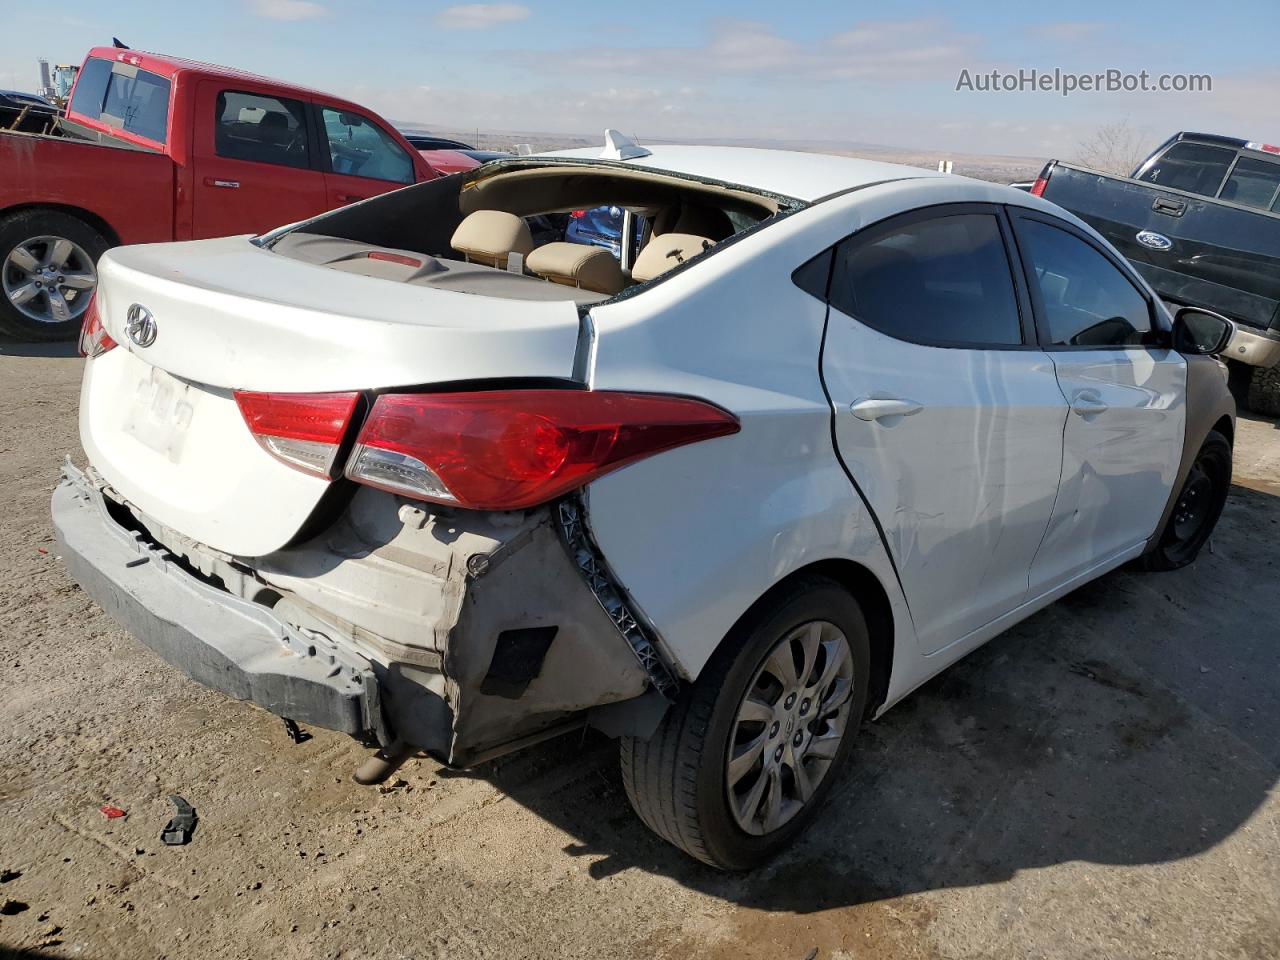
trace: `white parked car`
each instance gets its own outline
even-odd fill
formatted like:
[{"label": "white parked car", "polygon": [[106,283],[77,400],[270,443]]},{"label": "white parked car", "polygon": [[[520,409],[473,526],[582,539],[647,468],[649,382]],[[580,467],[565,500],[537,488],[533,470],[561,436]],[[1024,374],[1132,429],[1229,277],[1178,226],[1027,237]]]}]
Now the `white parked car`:
[{"label": "white parked car", "polygon": [[[588,723],[620,738],[624,781],[637,812],[654,831],[702,861],[732,870],[755,865],[795,837],[834,782],[859,728],[951,663],[1075,587],[1132,559],[1159,570],[1190,563],[1213,529],[1228,493],[1235,411],[1216,359],[1231,324],[1200,310],[1171,315],[1099,234],[1054,205],[1007,187],[858,159],[748,149],[633,145],[615,137],[608,149],[499,160],[470,173],[409,187],[266,235],[113,249],[100,262],[101,285],[85,323],[81,433],[90,468],[67,466],[51,507],[64,558],[84,589],[155,651],[199,681],[288,718],[345,732],[381,748],[357,778],[376,780],[416,750],[465,766]],[[625,209],[622,255],[531,234],[602,203]]]}]

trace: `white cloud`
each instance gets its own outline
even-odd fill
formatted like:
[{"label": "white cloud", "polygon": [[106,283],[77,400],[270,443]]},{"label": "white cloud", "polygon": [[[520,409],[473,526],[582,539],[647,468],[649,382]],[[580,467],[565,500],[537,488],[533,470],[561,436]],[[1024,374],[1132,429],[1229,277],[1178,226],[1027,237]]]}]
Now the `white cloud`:
[{"label": "white cloud", "polygon": [[1098,37],[1107,30],[1104,24],[1092,22],[1063,21],[1030,26],[1026,31],[1033,39],[1063,43],[1077,43]]},{"label": "white cloud", "polygon": [[435,24],[443,29],[460,29],[464,30],[485,29],[501,24],[521,21],[528,18],[532,11],[525,5],[514,3],[483,3],[450,6],[440,11],[435,18]]},{"label": "white cloud", "polygon": [[329,14],[328,8],[311,0],[250,0],[250,9],[258,16],[269,19],[284,21],[296,21],[323,17]]}]

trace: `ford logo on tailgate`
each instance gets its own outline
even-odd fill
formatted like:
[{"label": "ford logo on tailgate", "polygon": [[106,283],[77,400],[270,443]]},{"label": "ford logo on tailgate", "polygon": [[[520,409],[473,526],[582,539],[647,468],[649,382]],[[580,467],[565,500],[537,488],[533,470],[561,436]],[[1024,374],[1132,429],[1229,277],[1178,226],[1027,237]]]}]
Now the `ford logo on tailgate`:
[{"label": "ford logo on tailgate", "polygon": [[1136,235],[1137,241],[1148,248],[1159,251],[1168,251],[1173,245],[1172,241],[1167,237],[1153,231],[1143,230]]},{"label": "ford logo on tailgate", "polygon": [[125,331],[130,340],[140,347],[149,347],[156,339],[158,331],[156,323],[150,311],[141,305],[135,303],[127,310]]}]

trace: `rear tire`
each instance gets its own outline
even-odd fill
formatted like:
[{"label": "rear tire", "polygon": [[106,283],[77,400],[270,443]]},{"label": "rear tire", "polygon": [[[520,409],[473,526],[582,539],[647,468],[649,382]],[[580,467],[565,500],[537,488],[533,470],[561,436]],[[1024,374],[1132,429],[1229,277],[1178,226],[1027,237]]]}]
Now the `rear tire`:
[{"label": "rear tire", "polygon": [[[630,802],[642,821],[655,833],[704,863],[726,870],[747,870],[768,860],[793,841],[813,817],[846,760],[866,708],[870,670],[870,644],[865,620],[857,602],[839,585],[823,577],[805,576],[739,623],[693,685],[670,710],[650,740],[624,738],[621,744],[622,777]],[[794,683],[781,683],[774,671],[784,674],[789,660]]]},{"label": "rear tire", "polygon": [[1249,385],[1246,405],[1249,410],[1270,417],[1280,417],[1280,365],[1269,368],[1253,368]]},{"label": "rear tire", "polygon": [[[87,303],[96,285],[96,264],[109,245],[103,235],[83,220],[58,210],[34,209],[19,212],[0,219],[0,332],[25,341],[52,341],[73,339],[79,332]],[[31,293],[37,283],[41,292]],[[55,292],[52,297],[48,292],[51,286]]]},{"label": "rear tire", "polygon": [[1160,535],[1157,546],[1141,558],[1141,567],[1151,571],[1166,571],[1178,569],[1192,563],[1212,534],[1226,501],[1230,486],[1232,467],[1232,447],[1226,436],[1213,429],[1207,436],[1183,484],[1174,507]]}]

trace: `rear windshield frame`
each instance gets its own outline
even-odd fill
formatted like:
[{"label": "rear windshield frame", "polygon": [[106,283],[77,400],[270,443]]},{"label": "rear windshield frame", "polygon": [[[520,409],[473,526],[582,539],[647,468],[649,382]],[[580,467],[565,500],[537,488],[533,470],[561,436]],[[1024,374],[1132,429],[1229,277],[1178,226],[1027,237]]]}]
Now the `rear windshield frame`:
[{"label": "rear windshield frame", "polygon": [[[172,105],[173,87],[170,78],[141,68],[100,58],[88,58],[78,79],[68,112],[93,123],[97,123],[160,146],[166,146]],[[129,85],[129,105],[135,100],[141,84],[154,90],[144,106],[151,108],[144,115],[135,112],[120,116],[103,112],[114,91],[123,94],[125,84]],[[164,107],[157,117],[154,109],[158,101]]]}]

